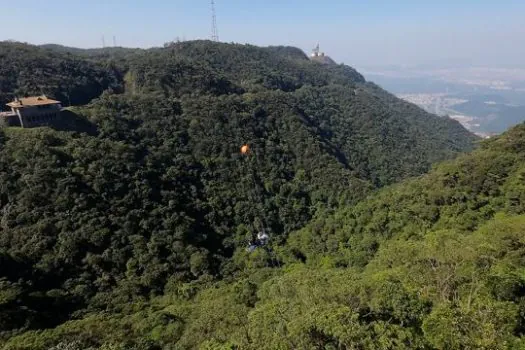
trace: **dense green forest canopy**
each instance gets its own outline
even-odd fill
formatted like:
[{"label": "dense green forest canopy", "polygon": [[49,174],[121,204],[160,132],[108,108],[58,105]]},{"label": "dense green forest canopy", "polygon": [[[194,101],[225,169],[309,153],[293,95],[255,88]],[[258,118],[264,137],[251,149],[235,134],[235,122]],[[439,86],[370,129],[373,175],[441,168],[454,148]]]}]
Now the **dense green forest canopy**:
[{"label": "dense green forest canopy", "polygon": [[[231,349],[324,348],[343,349],[502,349],[523,348],[525,280],[524,257],[525,204],[525,125],[521,125],[502,136],[484,143],[479,150],[436,167],[427,175],[385,188],[368,196],[357,205],[339,208],[333,214],[325,213],[301,230],[292,233],[285,244],[250,254],[240,249],[230,260],[239,266],[235,273],[218,282],[208,275],[187,283],[169,282],[161,295],[130,300],[122,295],[113,297],[105,312],[94,310],[84,312],[54,329],[28,332],[13,336],[5,342],[6,349],[87,349],[164,349]],[[13,306],[21,286],[4,283],[4,307]],[[272,263],[272,257],[280,261],[280,267]]]},{"label": "dense green forest canopy", "polygon": [[[197,41],[176,43],[149,50],[113,50],[103,54],[50,46],[38,47],[17,43],[0,43],[0,100],[17,95],[46,93],[76,106],[71,109],[97,132],[60,131],[47,128],[25,129],[9,128],[0,131],[0,344],[12,349],[83,348],[257,348],[393,348],[387,342],[442,348],[444,343],[425,337],[423,322],[432,310],[434,299],[413,299],[417,287],[409,287],[399,302],[414,303],[414,313],[398,319],[387,313],[392,304],[376,315],[366,299],[345,305],[347,298],[358,298],[370,288],[372,267],[394,239],[424,241],[427,234],[442,229],[472,232],[499,212],[521,213],[519,176],[511,171],[522,153],[505,149],[509,136],[485,145],[482,150],[443,166],[422,179],[388,188],[372,195],[377,189],[428,171],[432,164],[472,149],[476,138],[453,120],[433,116],[383,90],[346,65],[321,65],[310,61],[299,49],[284,47],[260,47]],[[483,178],[466,179],[463,187],[441,187],[439,169],[446,167],[474,176],[479,156],[490,163],[503,156],[504,179],[515,177],[513,208],[504,199],[508,189],[494,179],[497,192],[485,191]],[[262,228],[271,235],[270,246],[247,253],[246,246]],[[239,155],[239,147],[247,143],[252,149],[248,156]],[[453,191],[469,191],[470,184],[481,187],[469,195]],[[470,158],[475,169],[463,169]],[[320,312],[307,311],[308,302]],[[512,226],[515,219],[499,218]],[[509,330],[507,340],[519,334]],[[435,191],[425,197],[427,186]],[[495,336],[486,342],[504,339]]]},{"label": "dense green forest canopy", "polygon": [[99,96],[104,90],[111,89],[118,90],[122,88],[120,84],[122,78],[118,69],[112,64],[108,62],[102,63],[95,63],[74,55],[58,53],[22,43],[10,42],[0,42],[0,109],[4,109],[4,104],[11,101],[15,96],[21,97],[25,96],[47,94],[62,101],[66,105],[84,104]]},{"label": "dense green forest canopy", "polygon": [[38,47],[48,50],[60,53],[66,53],[84,57],[102,59],[106,59],[118,57],[123,57],[128,56],[133,54],[137,54],[146,51],[143,49],[138,48],[114,47],[97,48],[87,49],[77,48],[54,44],[45,44]]}]

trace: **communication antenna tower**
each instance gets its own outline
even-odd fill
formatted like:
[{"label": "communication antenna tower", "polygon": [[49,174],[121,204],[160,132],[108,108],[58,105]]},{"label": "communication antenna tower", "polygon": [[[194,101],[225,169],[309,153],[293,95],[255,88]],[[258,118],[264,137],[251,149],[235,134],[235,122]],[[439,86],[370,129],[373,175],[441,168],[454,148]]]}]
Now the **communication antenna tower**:
[{"label": "communication antenna tower", "polygon": [[116,47],[117,46],[116,37],[117,36],[113,36],[113,47]]},{"label": "communication antenna tower", "polygon": [[215,1],[216,0],[211,0],[212,18],[212,33],[211,37],[212,41],[214,41],[218,42],[219,41],[219,37],[218,33],[216,16]]},{"label": "communication antenna tower", "polygon": [[105,48],[106,47],[105,42],[105,37],[106,36],[102,35],[102,48]]}]

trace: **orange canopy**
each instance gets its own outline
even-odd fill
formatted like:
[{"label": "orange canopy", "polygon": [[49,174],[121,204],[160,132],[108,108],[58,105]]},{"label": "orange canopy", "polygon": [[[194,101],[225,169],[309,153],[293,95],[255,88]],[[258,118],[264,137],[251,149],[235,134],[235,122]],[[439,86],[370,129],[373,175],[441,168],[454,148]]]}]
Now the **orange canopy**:
[{"label": "orange canopy", "polygon": [[243,145],[241,148],[241,152],[242,154],[246,154],[248,153],[250,149],[248,145]]}]

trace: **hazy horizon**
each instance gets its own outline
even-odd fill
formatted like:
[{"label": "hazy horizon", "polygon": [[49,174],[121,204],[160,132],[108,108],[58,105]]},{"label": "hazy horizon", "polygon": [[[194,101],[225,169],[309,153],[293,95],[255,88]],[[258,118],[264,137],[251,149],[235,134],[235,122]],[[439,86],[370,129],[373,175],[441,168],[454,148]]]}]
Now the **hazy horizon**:
[{"label": "hazy horizon", "polygon": [[[352,1],[343,3],[333,0],[323,2],[290,0],[285,3],[274,1],[243,2],[235,0],[226,1],[216,0],[218,26],[221,41],[253,44],[262,46],[275,45],[288,45],[298,47],[307,52],[319,41],[322,50],[339,62],[359,67],[382,66],[452,65],[506,67],[523,67],[525,29],[521,22],[525,7],[525,2],[506,0],[496,3],[489,1],[441,1],[433,3],[422,3],[415,1],[400,1],[395,4],[377,0],[369,1],[365,4]],[[161,46],[166,42],[176,40],[209,39],[211,30],[210,1],[189,2],[185,1],[164,2],[156,0],[146,1],[140,0],[130,1],[124,6],[116,0],[97,0],[73,4],[64,0],[53,1],[53,6],[41,6],[40,2],[32,0],[17,6],[6,5],[9,10],[0,13],[0,40],[10,39],[35,44],[57,44],[82,48],[101,47],[103,34],[107,46],[113,46],[113,35],[117,40],[117,46],[146,48]]]}]

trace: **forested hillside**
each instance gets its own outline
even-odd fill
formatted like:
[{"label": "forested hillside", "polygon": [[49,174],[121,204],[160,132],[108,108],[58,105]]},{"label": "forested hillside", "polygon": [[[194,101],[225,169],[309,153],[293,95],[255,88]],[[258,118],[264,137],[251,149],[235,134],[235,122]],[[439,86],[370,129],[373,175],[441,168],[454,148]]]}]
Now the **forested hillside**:
[{"label": "forested hillside", "polygon": [[91,62],[71,54],[59,53],[20,43],[8,42],[0,42],[0,110],[4,109],[4,104],[13,100],[15,96],[24,97],[22,96],[47,94],[62,101],[64,105],[72,105],[84,104],[99,96],[103,91],[109,89],[120,90],[122,78],[117,68],[112,64]]},{"label": "forested hillside", "polygon": [[[485,144],[479,150],[438,166],[425,176],[385,188],[363,200],[357,206],[341,208],[331,215],[323,215],[303,229],[293,233],[285,244],[250,254],[239,250],[231,260],[241,268],[219,282],[207,274],[196,281],[180,284],[172,280],[165,286],[162,296],[130,299],[123,295],[110,301],[104,311],[91,310],[76,314],[75,318],[53,329],[16,335],[5,342],[5,349],[239,349],[519,349],[523,347],[525,270],[523,265],[525,221],[525,124]],[[22,286],[4,282],[2,308],[14,307]],[[272,263],[272,257],[280,261],[279,265]]]},{"label": "forested hillside", "polygon": [[[27,129],[8,128],[0,131],[0,340],[7,348],[46,349],[64,341],[58,348],[135,348],[139,349],[215,347],[229,343],[244,348],[350,347],[342,335],[327,333],[321,328],[306,331],[302,328],[315,321],[315,314],[299,312],[305,301],[293,296],[295,287],[286,292],[272,283],[309,289],[317,275],[332,278],[334,298],[345,298],[358,290],[346,289],[338,297],[336,285],[348,289],[392,237],[412,238],[404,227],[413,227],[412,236],[422,238],[426,231],[441,227],[422,214],[421,223],[399,210],[400,220],[380,211],[372,216],[368,208],[376,201],[402,206],[404,197],[392,196],[389,188],[363,202],[365,197],[383,186],[427,172],[433,163],[472,149],[476,139],[455,121],[434,116],[383,91],[348,66],[326,66],[309,61],[300,50],[284,47],[263,48],[205,42],[184,42],[157,49],[132,51],[111,55],[89,55],[15,43],[0,43],[1,96],[41,93],[71,101],[73,112],[90,123],[97,132],[59,131],[47,128]],[[346,330],[345,322],[354,318],[373,343],[379,326],[390,332],[388,317],[382,327],[343,310],[327,317]],[[261,229],[270,234],[270,246],[248,253],[245,249]],[[297,303],[297,315],[282,316],[298,324],[288,324],[273,313],[274,302],[279,313]],[[464,230],[472,230],[494,213],[473,217]],[[414,323],[414,341],[431,345]],[[317,306],[324,291],[315,291],[310,302]],[[250,152],[241,156],[239,148],[249,144]],[[407,332],[402,321],[395,332]]]},{"label": "forested hillside", "polygon": [[91,58],[102,59],[106,59],[118,57],[119,58],[125,57],[134,54],[138,54],[145,51],[144,49],[135,48],[117,47],[94,48],[92,49],[84,49],[53,44],[45,44],[38,47],[59,53],[64,53]]}]

